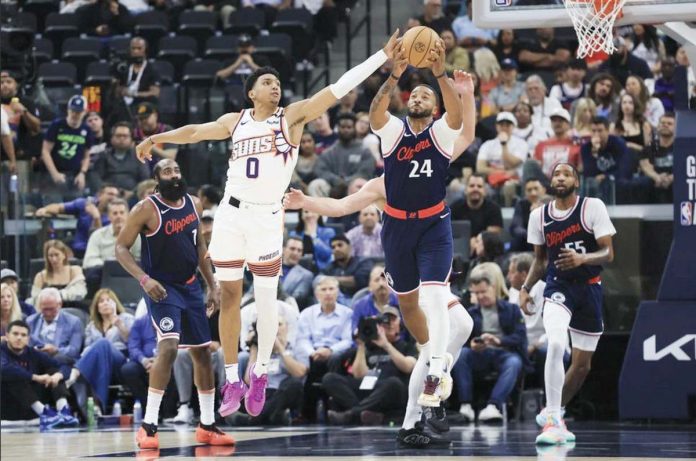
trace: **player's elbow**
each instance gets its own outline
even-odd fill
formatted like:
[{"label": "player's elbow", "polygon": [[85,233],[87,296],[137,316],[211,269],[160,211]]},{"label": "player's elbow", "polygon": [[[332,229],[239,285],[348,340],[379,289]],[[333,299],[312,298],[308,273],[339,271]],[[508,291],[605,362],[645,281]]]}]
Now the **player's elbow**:
[{"label": "player's elbow", "polygon": [[612,247],[608,247],[607,252],[607,261],[608,263],[612,263],[614,259],[614,252]]}]

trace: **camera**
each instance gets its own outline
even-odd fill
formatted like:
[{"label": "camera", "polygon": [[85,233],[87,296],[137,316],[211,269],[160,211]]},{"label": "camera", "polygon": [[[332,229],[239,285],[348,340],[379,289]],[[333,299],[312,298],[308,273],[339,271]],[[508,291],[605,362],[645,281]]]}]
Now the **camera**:
[{"label": "camera", "polygon": [[358,333],[357,335],[359,339],[368,344],[372,341],[378,338],[378,324],[388,324],[390,320],[389,314],[382,314],[384,315],[365,317],[360,318],[358,325]]}]

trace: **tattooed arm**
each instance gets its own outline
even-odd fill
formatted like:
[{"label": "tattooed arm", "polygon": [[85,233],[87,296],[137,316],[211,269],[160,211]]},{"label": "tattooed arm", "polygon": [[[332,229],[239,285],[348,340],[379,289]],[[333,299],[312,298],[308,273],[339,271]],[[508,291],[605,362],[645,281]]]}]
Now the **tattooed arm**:
[{"label": "tattooed arm", "polygon": [[379,130],[384,127],[389,120],[389,114],[388,109],[393,91],[397,86],[398,81],[408,64],[402,49],[396,56],[392,72],[388,78],[381,87],[377,94],[372,100],[369,112],[370,125],[373,130]]}]

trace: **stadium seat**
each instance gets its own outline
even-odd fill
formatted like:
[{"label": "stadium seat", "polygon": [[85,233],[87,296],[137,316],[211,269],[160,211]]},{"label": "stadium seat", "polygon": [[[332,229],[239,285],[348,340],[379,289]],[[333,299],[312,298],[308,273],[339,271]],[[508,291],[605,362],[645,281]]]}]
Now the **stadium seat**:
[{"label": "stadium seat", "polygon": [[451,222],[453,238],[453,252],[455,257],[459,257],[462,261],[467,262],[470,256],[471,221],[455,220]]},{"label": "stadium seat", "polygon": [[309,11],[303,8],[292,8],[279,11],[275,20],[270,29],[270,33],[284,33],[292,37],[292,50],[293,56],[297,59],[302,59],[306,57],[311,49],[313,44],[313,16]]},{"label": "stadium seat", "polygon": [[111,83],[113,77],[111,73],[111,67],[109,63],[102,61],[95,61],[87,65],[84,82],[88,84],[105,85]]},{"label": "stadium seat", "polygon": [[54,56],[54,50],[53,43],[49,39],[43,38],[35,39],[34,46],[33,55],[36,60],[38,64],[51,61]]},{"label": "stadium seat", "polygon": [[90,320],[89,313],[84,310],[78,308],[70,307],[66,307],[61,310],[79,318],[82,324],[83,331],[85,329]]},{"label": "stadium seat", "polygon": [[188,10],[182,12],[179,17],[179,23],[178,34],[193,37],[196,41],[198,45],[198,49],[202,52],[205,43],[208,38],[215,34],[217,27],[217,14],[209,11],[194,11]]},{"label": "stadium seat", "polygon": [[59,8],[59,2],[52,0],[28,0],[22,4],[22,11],[34,14],[37,20],[36,25],[38,30],[43,30],[47,24],[47,17],[51,14],[58,14]]},{"label": "stadium seat", "polygon": [[157,72],[159,74],[161,83],[163,85],[172,85],[175,80],[175,71],[174,67],[171,63],[167,61],[157,60],[150,60],[149,62]]},{"label": "stadium seat", "polygon": [[70,37],[77,37],[80,35],[78,18],[76,14],[70,14],[50,13],[46,18],[46,24],[42,36],[51,40],[56,48],[60,49],[64,40]]},{"label": "stadium seat", "polygon": [[230,26],[223,32],[226,33],[237,34],[246,33],[256,37],[265,26],[265,16],[262,10],[249,7],[247,8],[242,8],[231,13],[229,19]]},{"label": "stadium seat", "polygon": [[201,59],[196,59],[185,64],[182,76],[182,84],[188,86],[211,87],[215,78],[215,74],[221,67],[221,62],[217,60]]},{"label": "stadium seat", "polygon": [[235,84],[233,85],[227,85],[225,88],[225,112],[238,112],[246,106],[246,98],[244,94],[244,89],[242,85]]},{"label": "stadium seat", "polygon": [[214,36],[209,38],[206,42],[204,53],[205,59],[216,59],[222,61],[233,61],[237,59],[238,55],[237,49],[238,43],[237,37],[232,35],[223,35],[221,36]]},{"label": "stadium seat", "polygon": [[121,37],[112,37],[108,44],[108,50],[109,57],[115,56],[125,61],[128,57],[130,52],[130,44],[131,38],[129,37],[119,36]]},{"label": "stadium seat", "polygon": [[179,85],[162,85],[160,88],[160,94],[158,100],[159,121],[175,126],[186,124],[186,120],[182,118],[182,115],[179,110]]},{"label": "stadium seat", "polygon": [[24,11],[15,13],[11,16],[7,16],[3,24],[3,28],[21,29],[36,33],[37,29],[37,19],[34,13]]},{"label": "stadium seat", "polygon": [[137,305],[143,295],[143,291],[138,281],[131,276],[116,260],[107,260],[104,264],[102,271],[101,287],[112,289],[117,295],[119,299],[124,306]]},{"label": "stadium seat", "polygon": [[185,36],[177,36],[173,37],[163,37],[159,43],[159,50],[157,56],[158,59],[169,61],[174,67],[177,72],[182,72],[185,63],[197,56],[197,45],[196,40],[191,37]]},{"label": "stadium seat", "polygon": [[292,39],[289,35],[285,34],[268,34],[270,35],[257,37],[256,42],[256,50],[253,56],[260,55],[266,56],[269,59],[271,66],[278,70],[282,82],[286,84],[292,82],[293,76]]},{"label": "stadium seat", "polygon": [[77,67],[79,80],[83,80],[87,66],[91,62],[97,61],[101,58],[102,46],[101,40],[96,38],[76,38],[72,37],[66,39],[63,43],[61,60],[67,62],[71,62]]},{"label": "stadium seat", "polygon": [[158,11],[148,11],[135,16],[134,35],[142,37],[147,41],[149,49],[149,54],[153,57],[157,52],[157,46],[160,39],[168,34],[170,26],[168,16],[164,12]]},{"label": "stadium seat", "polygon": [[77,69],[73,63],[59,62],[54,63],[50,62],[48,63],[44,63],[39,66],[38,76],[46,86],[65,86],[74,85],[77,81]]},{"label": "stadium seat", "polygon": [[345,233],[345,227],[343,223],[324,223],[325,227],[333,228],[336,234],[337,235],[341,235]]}]

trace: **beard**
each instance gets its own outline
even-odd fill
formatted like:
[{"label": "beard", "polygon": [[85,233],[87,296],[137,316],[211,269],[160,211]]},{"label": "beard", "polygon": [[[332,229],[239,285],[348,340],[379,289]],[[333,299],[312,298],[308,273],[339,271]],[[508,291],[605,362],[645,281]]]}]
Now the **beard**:
[{"label": "beard", "polygon": [[568,197],[576,191],[576,187],[573,183],[572,185],[566,186],[565,190],[560,191],[555,187],[552,186],[550,191],[553,196],[559,198],[563,199]]},{"label": "beard", "polygon": [[417,112],[411,109],[408,109],[408,117],[415,119],[420,119],[427,118],[431,116],[432,116],[432,110],[422,110],[419,112]]},{"label": "beard", "polygon": [[179,200],[184,197],[187,192],[187,185],[185,179],[183,178],[167,180],[160,179],[158,184],[158,188],[159,192],[164,199],[175,202]]}]

